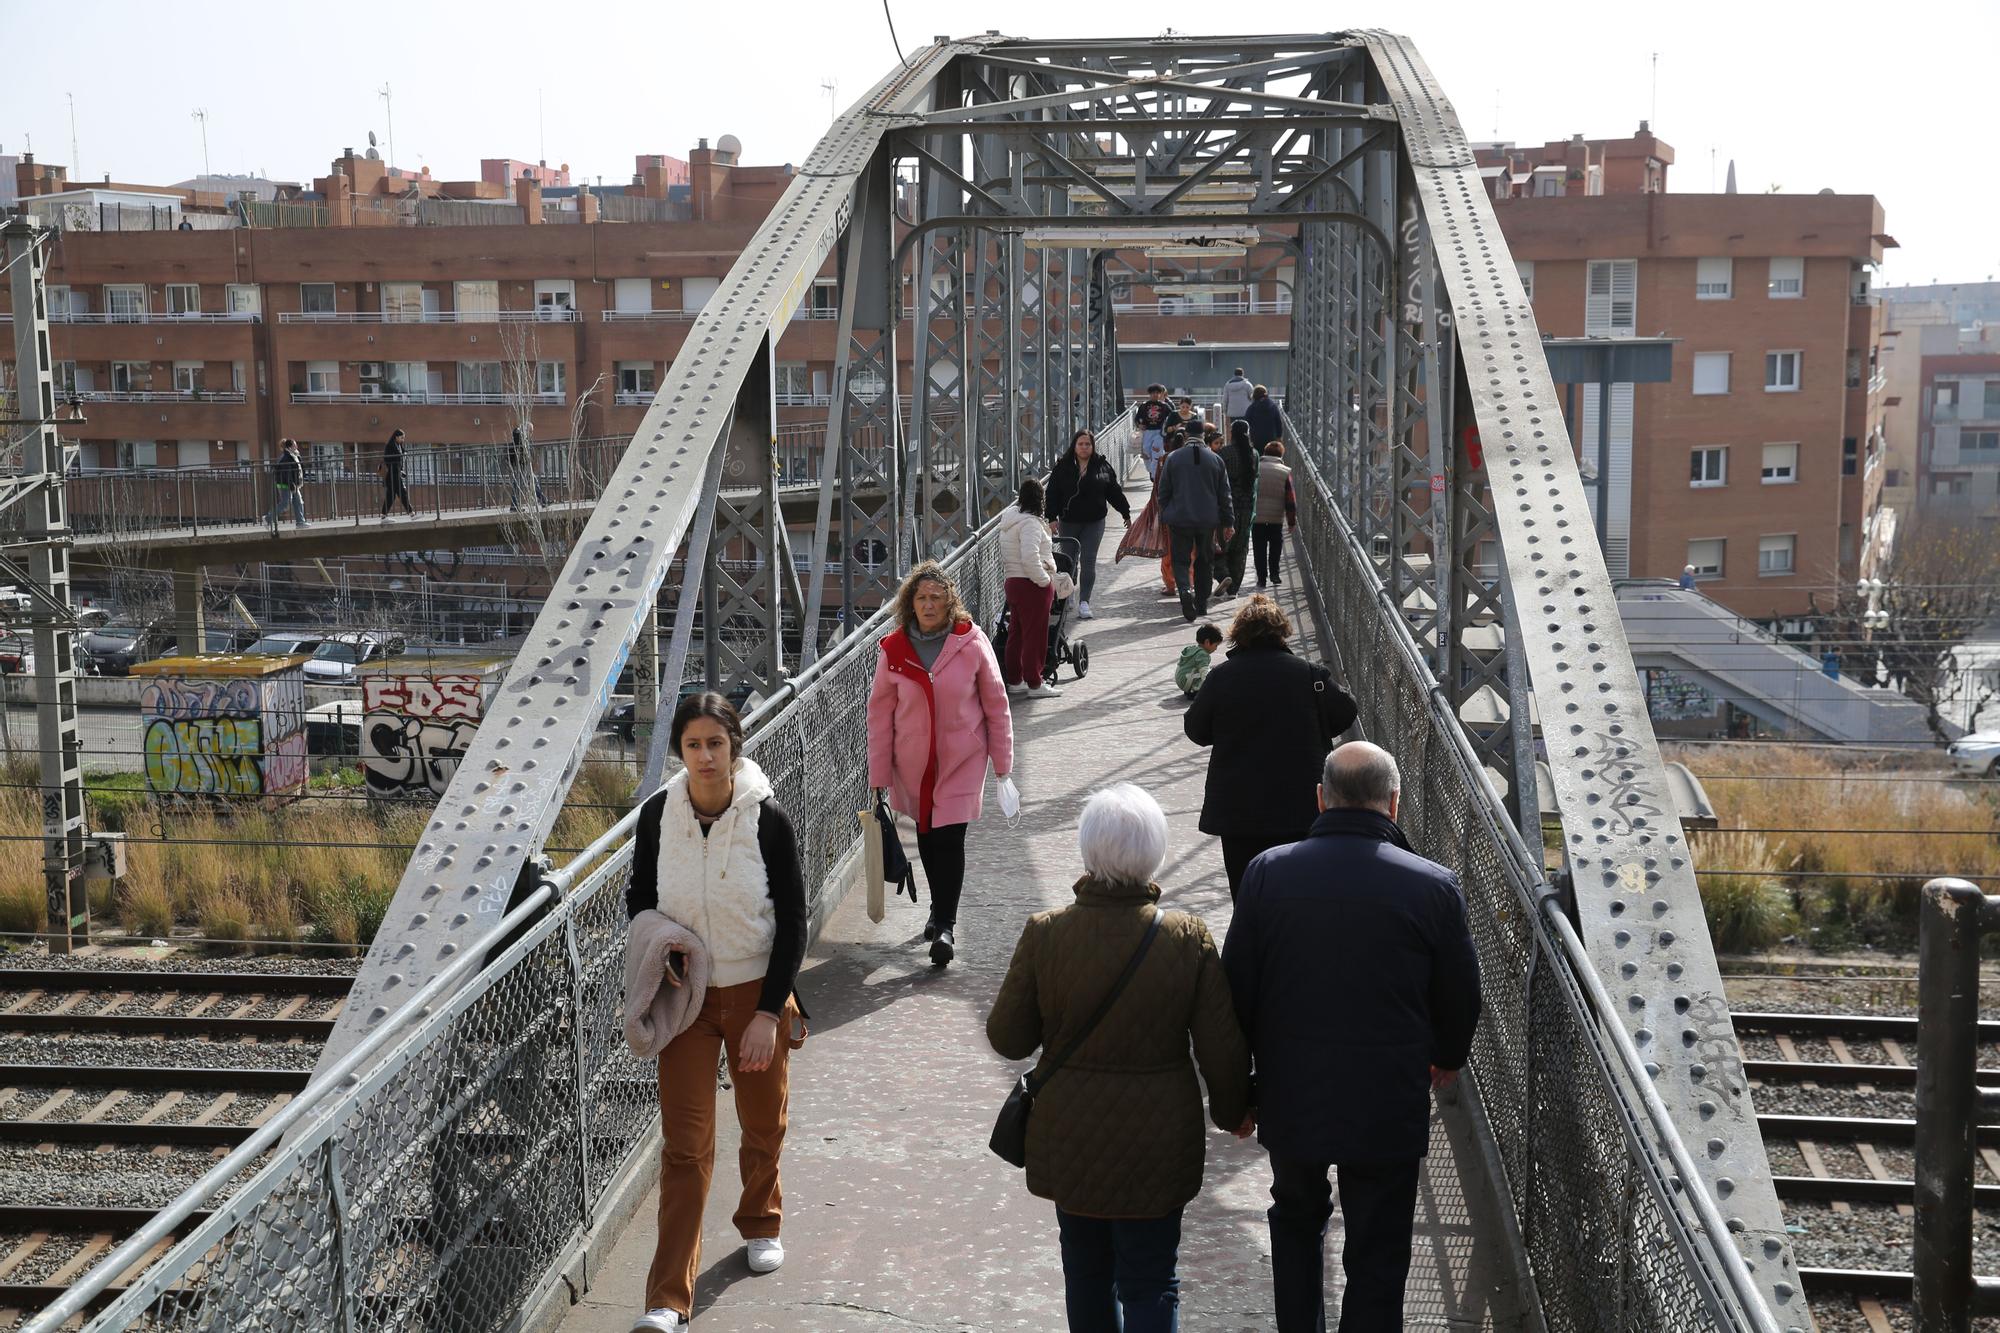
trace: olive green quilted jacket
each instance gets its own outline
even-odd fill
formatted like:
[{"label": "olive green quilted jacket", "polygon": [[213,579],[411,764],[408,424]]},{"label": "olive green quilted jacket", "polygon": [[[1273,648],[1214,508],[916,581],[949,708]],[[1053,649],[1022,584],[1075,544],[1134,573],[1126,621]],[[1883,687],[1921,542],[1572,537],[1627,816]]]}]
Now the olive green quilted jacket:
[{"label": "olive green quilted jacket", "polygon": [[[1216,1127],[1233,1131],[1248,1112],[1250,1059],[1214,941],[1200,917],[1168,910],[1147,956],[1106,1017],[1039,1093],[1028,1127],[1027,1189],[1074,1214],[1107,1218],[1145,1218],[1170,1214],[1200,1192],[1205,1156],[1199,1065]],[[1158,886],[1108,885],[1086,876],[1075,885],[1076,904],[1029,918],[987,1023],[989,1041],[1001,1056],[1016,1060],[1063,1049],[1092,1015],[1138,945],[1157,906]]]}]

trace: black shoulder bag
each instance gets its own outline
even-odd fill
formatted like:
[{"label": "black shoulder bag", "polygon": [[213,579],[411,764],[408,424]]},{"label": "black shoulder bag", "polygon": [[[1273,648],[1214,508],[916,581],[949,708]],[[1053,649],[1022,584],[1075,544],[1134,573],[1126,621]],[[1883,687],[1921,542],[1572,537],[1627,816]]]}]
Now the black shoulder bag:
[{"label": "black shoulder bag", "polygon": [[1048,1081],[1077,1050],[1106,1016],[1148,952],[1159,928],[1161,910],[1158,906],[1138,947],[1087,1023],[1069,1044],[1049,1062],[1038,1082],[1031,1071],[1020,1076],[996,1119],[988,1146],[1003,1160],[1016,1167],[1025,1167],[1028,1123],[1035,1098]]}]

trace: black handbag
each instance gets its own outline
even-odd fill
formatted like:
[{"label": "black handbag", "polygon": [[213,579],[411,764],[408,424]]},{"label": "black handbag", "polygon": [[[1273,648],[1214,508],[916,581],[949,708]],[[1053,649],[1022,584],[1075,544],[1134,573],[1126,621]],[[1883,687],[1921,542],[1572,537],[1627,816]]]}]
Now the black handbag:
[{"label": "black handbag", "polygon": [[917,900],[913,869],[901,845],[892,814],[883,798],[878,795],[875,802],[875,814],[882,843],[884,883],[895,885],[897,894],[907,893],[913,905]]},{"label": "black handbag", "polygon": [[1035,1098],[1048,1081],[1077,1050],[1106,1016],[1146,955],[1158,931],[1161,913],[1157,906],[1144,937],[1124,968],[1087,1023],[1066,1047],[1049,1062],[1037,1082],[1032,1071],[1021,1075],[998,1113],[988,1146],[1003,1160],[1016,1167],[1025,1167],[1028,1124]]}]

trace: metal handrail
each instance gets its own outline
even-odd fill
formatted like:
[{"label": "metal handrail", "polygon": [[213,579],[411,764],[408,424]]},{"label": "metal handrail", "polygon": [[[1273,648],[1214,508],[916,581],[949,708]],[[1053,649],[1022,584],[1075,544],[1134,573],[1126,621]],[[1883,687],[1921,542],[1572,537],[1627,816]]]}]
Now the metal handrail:
[{"label": "metal handrail", "polygon": [[379,311],[340,311],[324,312],[284,311],[277,315],[280,324],[361,323],[408,324],[461,323],[579,323],[580,315],[574,308],[552,308],[451,311],[426,310],[414,318],[399,312]]},{"label": "metal handrail", "polygon": [[243,390],[77,390],[74,396],[78,401],[86,403],[186,403],[190,402],[241,403],[247,400]]}]

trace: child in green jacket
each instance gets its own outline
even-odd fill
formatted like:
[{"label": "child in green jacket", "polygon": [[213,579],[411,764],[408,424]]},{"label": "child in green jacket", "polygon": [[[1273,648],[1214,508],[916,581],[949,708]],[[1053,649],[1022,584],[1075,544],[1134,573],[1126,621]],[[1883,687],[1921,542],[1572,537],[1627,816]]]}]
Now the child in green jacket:
[{"label": "child in green jacket", "polygon": [[1216,624],[1205,622],[1196,629],[1194,643],[1183,648],[1175,668],[1175,683],[1190,699],[1198,692],[1211,667],[1211,655],[1221,645],[1223,637]]}]

